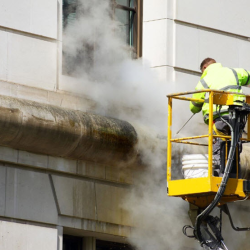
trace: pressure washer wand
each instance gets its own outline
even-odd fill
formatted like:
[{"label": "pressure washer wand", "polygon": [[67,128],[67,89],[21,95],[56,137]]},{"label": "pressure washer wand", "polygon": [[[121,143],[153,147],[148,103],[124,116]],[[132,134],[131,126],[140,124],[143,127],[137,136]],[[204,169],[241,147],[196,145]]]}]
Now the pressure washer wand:
[{"label": "pressure washer wand", "polygon": [[227,246],[225,245],[224,241],[221,241],[221,243],[224,248],[224,250],[228,250]]},{"label": "pressure washer wand", "polygon": [[186,125],[193,117],[196,113],[194,113],[186,122],[176,134],[178,134]]}]

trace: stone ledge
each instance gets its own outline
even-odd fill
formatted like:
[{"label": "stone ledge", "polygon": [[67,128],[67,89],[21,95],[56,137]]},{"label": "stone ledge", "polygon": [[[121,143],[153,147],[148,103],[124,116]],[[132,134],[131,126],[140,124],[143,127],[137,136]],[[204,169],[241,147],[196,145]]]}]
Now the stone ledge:
[{"label": "stone ledge", "polygon": [[76,160],[93,161],[103,164],[121,165],[136,164],[138,160],[138,155],[135,146],[137,142],[137,134],[133,126],[126,121],[94,114],[63,108],[57,106],[42,104],[38,102],[25,100],[6,96],[0,96],[0,145],[37,154],[48,155]]},{"label": "stone ledge", "polygon": [[106,181],[124,184],[132,184],[132,174],[133,170],[132,168],[128,168],[104,165],[93,162],[84,161],[76,160],[71,160],[59,157],[56,157],[45,155],[36,154],[24,151],[14,149],[6,147],[0,146],[0,161],[8,163],[17,164],[22,166],[26,166],[30,168],[49,170],[54,172],[63,173],[75,176],[84,177]]},{"label": "stone ledge", "polygon": [[88,111],[89,112],[93,112],[96,105],[96,103],[87,96],[82,95],[78,96],[75,94],[63,91],[51,91],[27,86],[9,82],[3,81],[0,80],[1,89],[0,90],[0,95],[8,96],[28,100],[35,101],[41,103],[59,106],[59,107],[66,108],[83,111],[84,112]]},{"label": "stone ledge", "polygon": [[83,219],[79,219],[63,216],[59,216],[59,218],[58,225],[64,227],[64,232],[71,232],[75,230],[76,233],[83,236],[88,235],[100,238],[101,234],[105,234],[105,238],[107,234],[113,237],[117,237],[118,236],[115,241],[125,242],[126,238],[130,236],[132,227],[119,225],[108,223]]}]

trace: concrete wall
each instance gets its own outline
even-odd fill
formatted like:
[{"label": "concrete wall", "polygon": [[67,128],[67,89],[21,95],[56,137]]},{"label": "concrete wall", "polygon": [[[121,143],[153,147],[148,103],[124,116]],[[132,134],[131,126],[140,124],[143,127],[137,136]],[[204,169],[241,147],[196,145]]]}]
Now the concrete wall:
[{"label": "concrete wall", "polygon": [[[32,249],[34,244],[42,249],[62,249],[60,244],[63,232],[118,241],[129,235],[133,223],[126,212],[120,205],[123,198],[130,189],[133,175],[131,169],[121,170],[115,166],[103,165],[95,163],[71,160],[45,155],[39,155],[8,148],[0,147],[0,215],[3,219],[0,223],[0,246],[2,242],[4,249]],[[249,18],[248,11],[250,4],[248,0],[242,0],[240,4],[236,4],[234,0],[212,1],[191,0],[187,1],[177,0],[144,0],[143,11],[143,58],[159,75],[161,80],[167,84],[172,83],[183,91],[193,89],[199,78],[199,63],[206,56],[214,57],[223,64],[230,67],[241,67],[250,69]],[[61,74],[62,35],[62,0],[19,0],[0,1],[0,95],[6,95],[60,106],[85,111],[92,111],[96,104],[85,96],[80,97],[70,92],[80,84],[76,79],[69,79]],[[21,239],[25,241],[22,247],[17,246]],[[68,85],[68,79],[74,84],[74,88]],[[30,239],[28,235],[35,234],[34,238]]]},{"label": "concrete wall", "polygon": [[0,49],[1,64],[0,67],[0,80],[11,82],[38,88],[50,90],[57,90],[58,66],[58,55],[61,53],[58,50],[58,45],[59,39],[58,34],[61,24],[58,14],[62,4],[56,0],[49,0],[41,1],[35,0],[27,1],[29,0],[19,1],[12,0],[8,1],[1,1],[0,6],[0,38],[1,36]]},{"label": "concrete wall", "polygon": [[[182,85],[185,90],[194,88],[199,78],[199,66],[201,61],[207,57],[213,57],[224,65],[230,67],[240,67],[248,69],[250,68],[249,54],[250,48],[249,38],[250,34],[247,26],[250,20],[247,14],[247,10],[250,4],[247,0],[243,0],[240,5],[231,0],[229,1],[224,0],[219,2],[215,0],[207,2],[196,0],[189,1],[173,0],[161,0],[153,1],[145,0],[144,5],[143,28],[143,58],[150,63],[151,67],[158,72],[161,79],[169,82],[174,82],[178,85]],[[184,78],[186,80],[184,85],[183,83]]]},{"label": "concrete wall", "polygon": [[84,230],[94,233],[110,234],[123,237],[128,236],[132,223],[131,219],[127,213],[120,205],[124,196],[129,192],[131,181],[131,174],[127,168],[127,173],[114,166],[109,166],[101,165],[96,163],[71,160],[43,155],[39,155],[3,147],[0,147],[0,217],[17,219],[23,221],[45,223],[51,225]]},{"label": "concrete wall", "polygon": [[[1,249],[27,249],[35,249],[62,250],[62,237],[63,233],[81,236],[89,236],[103,240],[124,241],[124,237],[128,236],[133,224],[126,211],[121,207],[122,199],[129,191],[132,181],[132,174],[131,169],[120,169],[116,166],[67,159],[45,155],[40,155],[4,147],[0,147],[0,243]],[[61,75],[62,33],[62,0],[47,0],[43,1],[33,0],[16,1],[12,0],[0,2],[0,94],[59,106],[84,111],[92,111],[96,104],[85,95],[77,96],[73,93],[69,93],[73,88],[68,88],[68,78]],[[95,249],[94,245],[87,244],[86,249]],[[70,78],[70,80],[78,84],[77,80]]]},{"label": "concrete wall", "polygon": [[0,243],[1,249],[6,250],[14,249],[17,250],[31,250],[35,249],[40,250],[62,250],[62,246],[61,242],[58,238],[62,237],[60,228],[52,227],[47,227],[40,225],[34,225],[15,222],[5,221],[0,221]]}]

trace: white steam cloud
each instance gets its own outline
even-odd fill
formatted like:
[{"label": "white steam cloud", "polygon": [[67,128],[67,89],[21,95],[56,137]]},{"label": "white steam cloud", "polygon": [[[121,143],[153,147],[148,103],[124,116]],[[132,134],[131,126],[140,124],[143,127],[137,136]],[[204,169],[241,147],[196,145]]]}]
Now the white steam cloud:
[{"label": "white steam cloud", "polygon": [[[112,19],[110,1],[90,0],[79,0],[78,17],[73,24],[67,26],[63,39],[65,55],[70,62],[68,66],[72,67],[79,82],[77,92],[88,96],[96,102],[96,113],[126,120],[135,126],[139,138],[138,149],[144,163],[147,167],[136,176],[135,188],[124,202],[123,206],[127,208],[133,218],[136,226],[129,240],[138,250],[201,249],[196,241],[186,238],[181,231],[183,225],[190,224],[187,214],[188,204],[177,198],[168,198],[166,180],[166,147],[167,119],[167,93],[182,91],[182,86],[178,89],[172,83],[160,82],[153,70],[144,62],[131,59],[131,50],[125,43],[120,31],[120,23]],[[176,122],[173,131],[173,135],[191,115],[186,104],[181,107],[181,115]],[[186,148],[179,147],[175,148],[176,160],[180,158]],[[196,116],[193,121],[201,122],[201,117]],[[188,129],[184,128],[183,133],[188,134]],[[175,108],[180,106],[177,101]],[[189,89],[186,85],[185,90]]]},{"label": "white steam cloud", "polygon": [[[77,10],[82,13],[74,23],[66,28],[63,39],[64,47],[69,59],[83,56],[81,63],[73,64],[76,75],[82,85],[77,91],[89,96],[97,103],[95,112],[129,121],[136,129],[139,139],[138,148],[144,164],[148,167],[143,170],[144,174],[138,174],[135,187],[129,196],[124,202],[123,207],[127,208],[136,224],[129,240],[138,250],[182,249],[191,244],[190,249],[197,249],[192,247],[196,242],[188,239],[181,234],[181,229],[184,224],[189,222],[187,215],[188,204],[179,200],[167,198],[166,171],[166,149],[167,119],[167,94],[172,92],[173,85],[160,82],[155,72],[140,60],[131,60],[131,49],[123,42],[124,40],[119,31],[120,24],[111,18],[109,1],[81,0],[81,4]],[[184,115],[180,119],[180,125],[185,119]]]},{"label": "white steam cloud", "polygon": [[166,134],[167,108],[167,100],[166,95],[168,86],[157,79],[156,75],[147,65],[143,65],[141,60],[131,60],[131,49],[126,45],[119,29],[121,27],[119,23],[111,18],[111,9],[109,1],[104,1],[90,0],[84,1],[82,0],[78,12],[83,13],[78,18],[73,25],[68,25],[63,37],[64,49],[68,54],[70,59],[82,57],[84,59],[73,66],[76,74],[81,82],[80,87],[77,91],[89,96],[96,101],[97,105],[96,110],[99,114],[116,117],[122,119],[138,122],[154,129],[159,134]]}]

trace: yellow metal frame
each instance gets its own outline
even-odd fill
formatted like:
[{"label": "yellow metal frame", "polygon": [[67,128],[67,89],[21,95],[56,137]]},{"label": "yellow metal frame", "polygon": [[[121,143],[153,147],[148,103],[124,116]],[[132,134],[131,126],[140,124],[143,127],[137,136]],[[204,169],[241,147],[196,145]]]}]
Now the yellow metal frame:
[{"label": "yellow metal frame", "polygon": [[[218,137],[227,140],[231,140],[231,136],[213,135],[213,104],[224,105],[233,105],[233,96],[237,95],[245,97],[246,103],[250,104],[250,96],[238,93],[207,89],[205,90],[179,93],[168,95],[168,138],[167,161],[167,173],[168,195],[171,196],[181,197],[187,201],[200,207],[205,207],[210,204],[218,190],[222,180],[222,177],[217,177],[213,176],[212,163],[213,138]],[[201,135],[197,136],[172,139],[172,111],[173,99],[188,101],[204,102],[204,100],[185,97],[183,96],[195,93],[200,93],[205,92],[209,93],[209,116],[208,135]],[[175,180],[171,180],[171,173],[172,143],[179,143],[203,146],[208,146],[208,176],[203,178],[199,178]],[[243,190],[243,183],[244,179],[239,179],[237,174],[236,178],[229,178],[229,180],[224,194],[219,205],[229,202],[245,199],[246,195]],[[189,141],[191,140],[200,138],[208,138],[208,144],[202,144]],[[241,138],[241,140],[250,141],[250,122],[248,122],[248,131],[247,138]],[[238,167],[237,172],[238,174]]]}]

